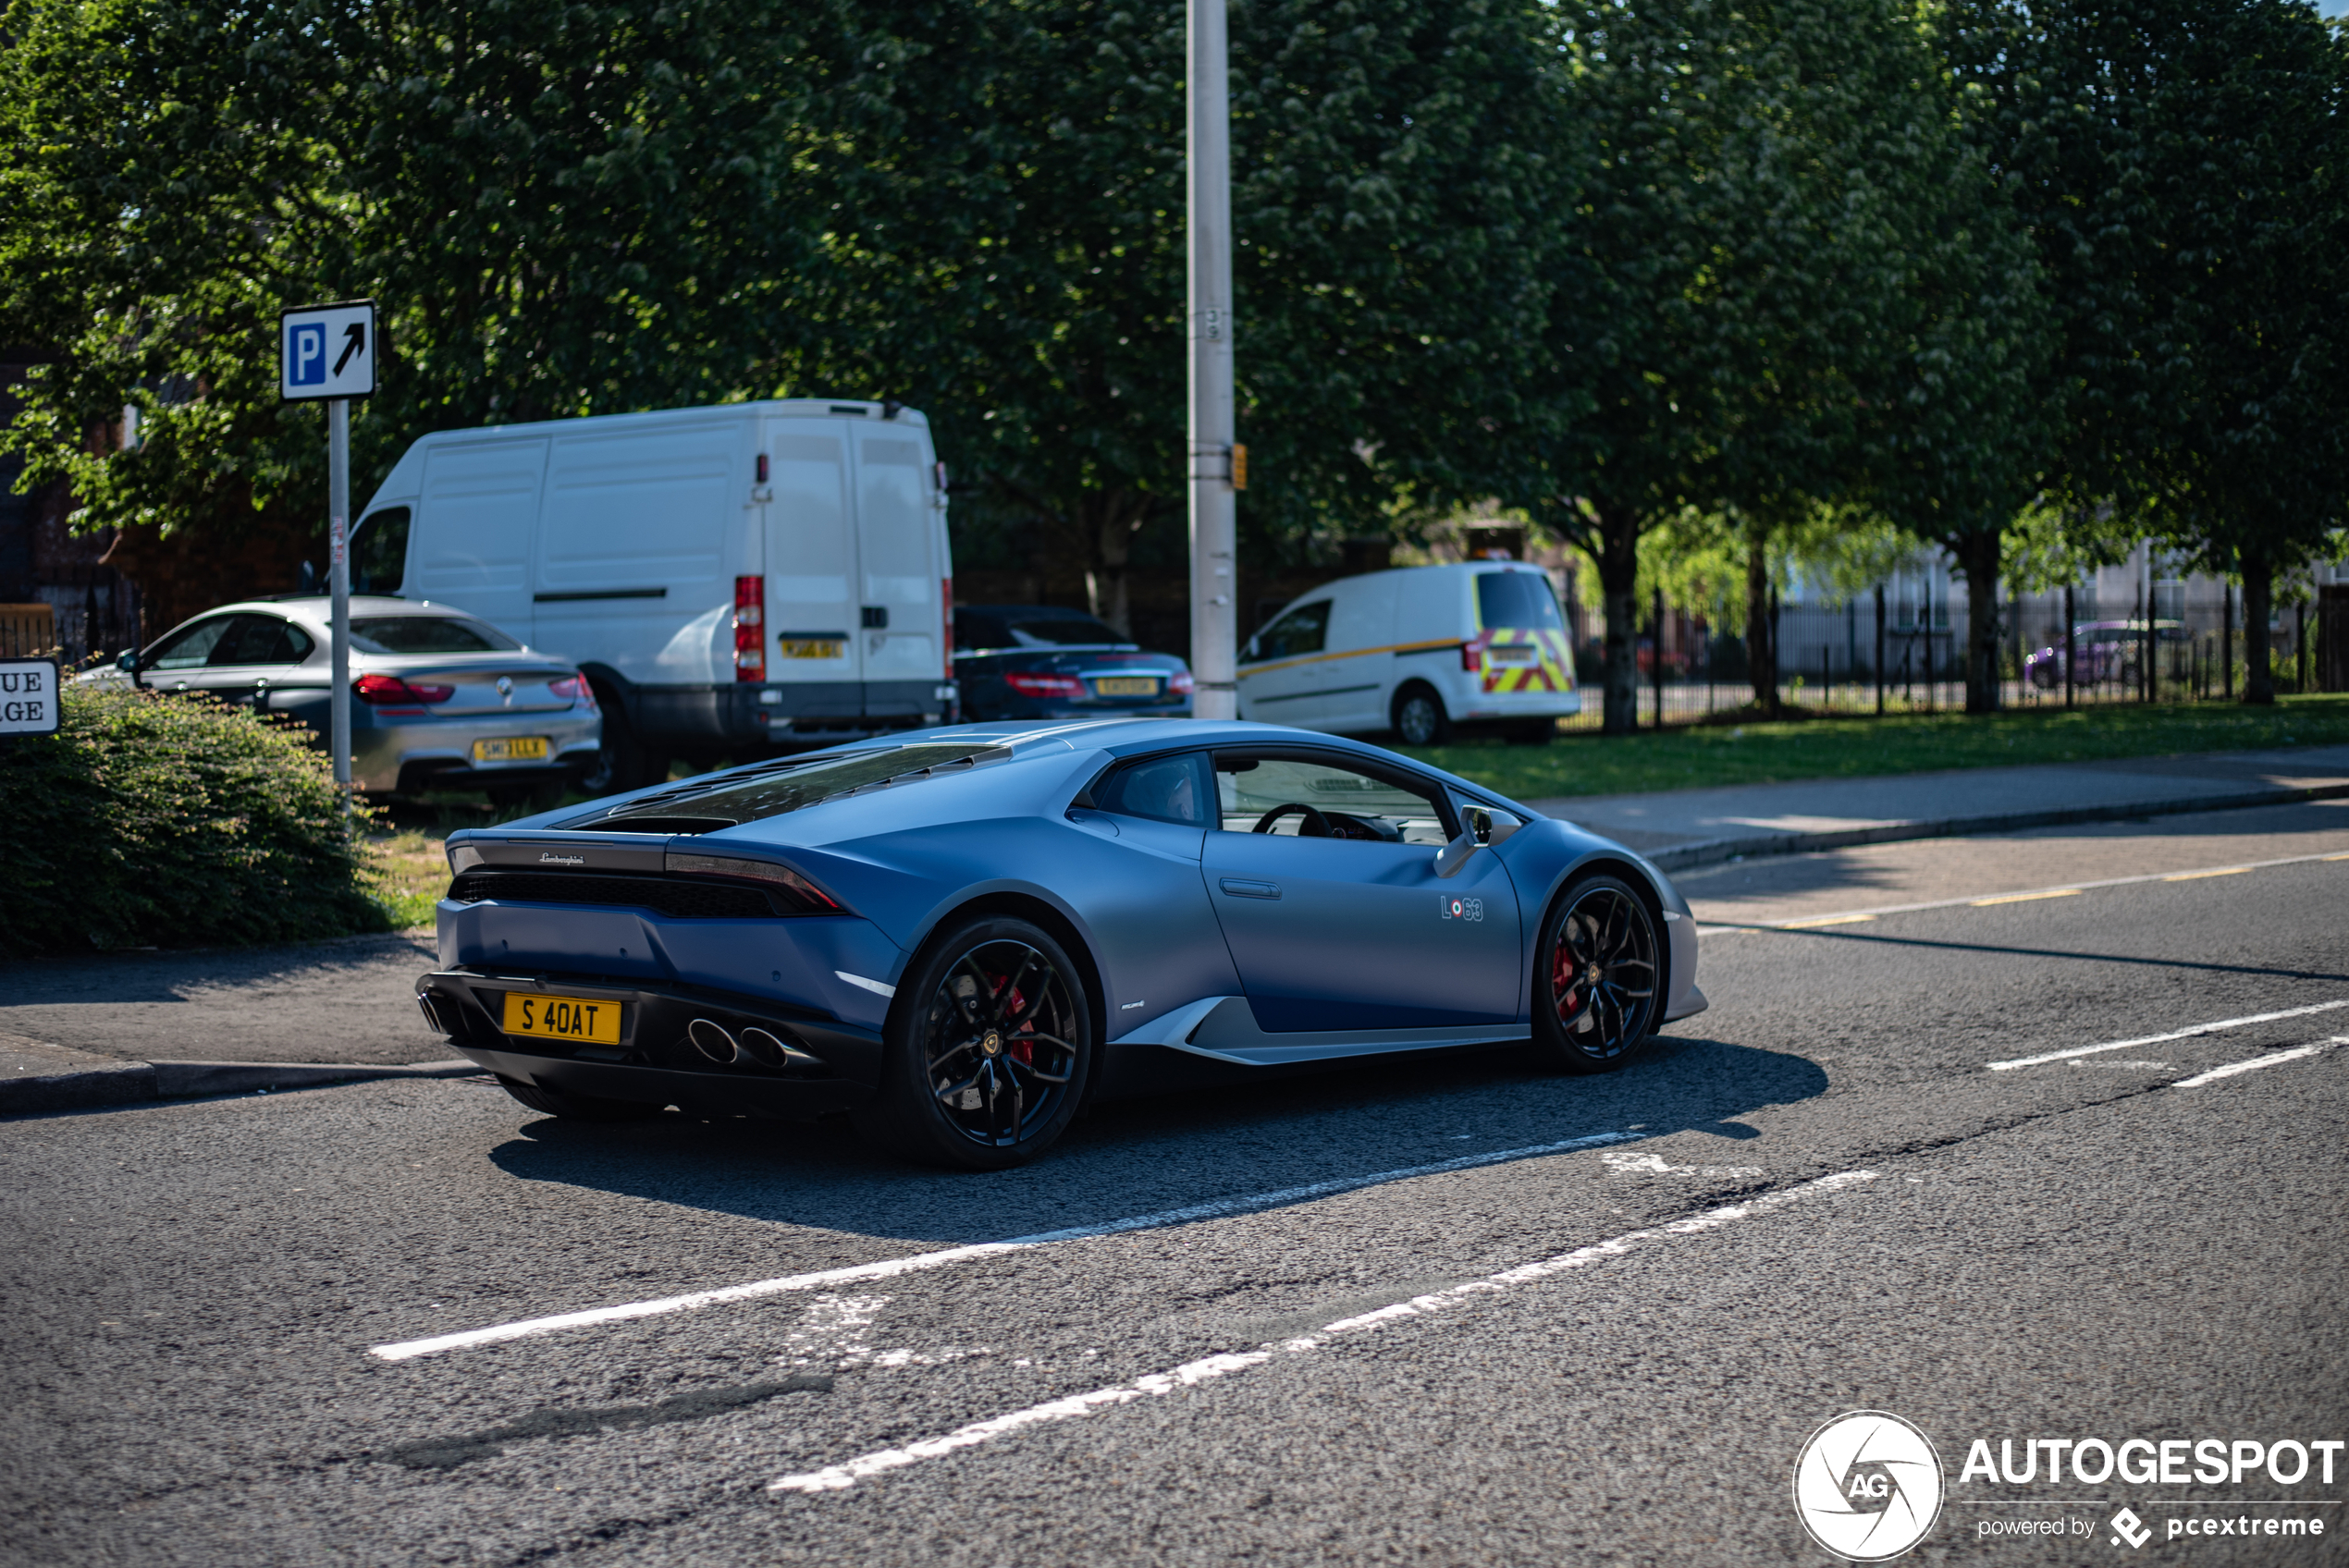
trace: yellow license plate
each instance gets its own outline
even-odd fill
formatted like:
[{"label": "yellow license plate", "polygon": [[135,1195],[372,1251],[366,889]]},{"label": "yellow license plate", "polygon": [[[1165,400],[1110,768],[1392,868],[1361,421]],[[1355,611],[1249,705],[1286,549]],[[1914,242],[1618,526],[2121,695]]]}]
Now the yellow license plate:
[{"label": "yellow license plate", "polygon": [[549,739],[543,737],[517,737],[476,741],[471,749],[474,763],[492,763],[544,760],[549,753]]},{"label": "yellow license plate", "polygon": [[1104,696],[1153,696],[1159,693],[1160,682],[1157,678],[1137,677],[1110,677],[1096,680],[1095,686],[1098,693]]},{"label": "yellow license plate", "polygon": [[604,1044],[618,1044],[621,1035],[621,1003],[534,993],[504,992],[501,1028],[508,1034]]},{"label": "yellow license plate", "polygon": [[830,659],[842,656],[844,644],[839,642],[827,640],[804,640],[800,641],[784,641],[779,643],[780,657],[789,659]]}]

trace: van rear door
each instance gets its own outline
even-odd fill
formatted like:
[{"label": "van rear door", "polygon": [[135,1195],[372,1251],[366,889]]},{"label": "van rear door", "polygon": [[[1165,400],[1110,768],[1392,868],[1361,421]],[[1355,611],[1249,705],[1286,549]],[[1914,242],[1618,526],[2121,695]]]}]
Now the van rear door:
[{"label": "van rear door", "polygon": [[769,682],[802,688],[837,683],[835,692],[793,693],[785,707],[793,715],[823,718],[855,718],[862,716],[861,602],[856,594],[860,557],[849,486],[850,464],[844,420],[770,420],[763,438],[769,463],[769,500],[766,506],[766,620],[769,630],[767,676]]},{"label": "van rear door", "polygon": [[[936,557],[927,447],[915,426],[884,424],[856,429],[856,472],[863,596],[858,606],[863,677],[869,685],[884,682],[926,682],[931,690],[946,674],[943,648],[942,565]],[[900,717],[937,706],[932,691],[867,691],[867,713],[876,717]]]}]

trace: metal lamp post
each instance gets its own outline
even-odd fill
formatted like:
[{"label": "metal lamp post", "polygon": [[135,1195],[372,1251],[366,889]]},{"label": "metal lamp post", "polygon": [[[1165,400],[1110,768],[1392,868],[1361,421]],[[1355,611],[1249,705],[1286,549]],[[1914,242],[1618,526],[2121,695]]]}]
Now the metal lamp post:
[{"label": "metal lamp post", "polygon": [[1188,259],[1187,331],[1189,348],[1188,509],[1191,560],[1191,660],[1196,684],[1194,714],[1203,719],[1237,717],[1236,680],[1236,600],[1234,450],[1235,435],[1226,25],[1224,0],[1189,0],[1187,10],[1187,183]]}]

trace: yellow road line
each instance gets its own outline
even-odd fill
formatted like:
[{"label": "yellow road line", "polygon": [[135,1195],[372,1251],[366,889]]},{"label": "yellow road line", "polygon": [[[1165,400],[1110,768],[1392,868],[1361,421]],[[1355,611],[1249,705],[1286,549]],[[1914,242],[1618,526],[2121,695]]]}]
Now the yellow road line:
[{"label": "yellow road line", "polygon": [[2082,889],[2076,888],[2060,889],[2016,894],[1974,900],[1971,906],[1978,907],[2075,896],[2080,896]]},{"label": "yellow road line", "polygon": [[2239,866],[2228,868],[2190,872],[2166,876],[2161,879],[2167,882],[2176,882],[2243,874],[2247,873],[2250,867]]},{"label": "yellow road line", "polygon": [[1843,925],[1873,921],[1876,917],[1872,914],[1847,914],[1780,923],[1779,929],[1801,929],[1820,926]]},{"label": "yellow road line", "polygon": [[2349,853],[2324,855],[2321,860],[2330,862],[2349,860]]}]

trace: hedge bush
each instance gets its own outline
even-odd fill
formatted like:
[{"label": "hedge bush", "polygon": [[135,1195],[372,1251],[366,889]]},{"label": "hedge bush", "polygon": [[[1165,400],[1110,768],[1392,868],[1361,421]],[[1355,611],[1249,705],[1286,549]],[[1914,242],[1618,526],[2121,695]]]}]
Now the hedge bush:
[{"label": "hedge bush", "polygon": [[19,955],[66,949],[277,943],[387,929],[387,914],[369,892],[375,873],[360,820],[344,816],[326,758],[300,729],[213,701],[131,689],[67,687],[56,735],[18,738],[0,752],[0,949]]}]

